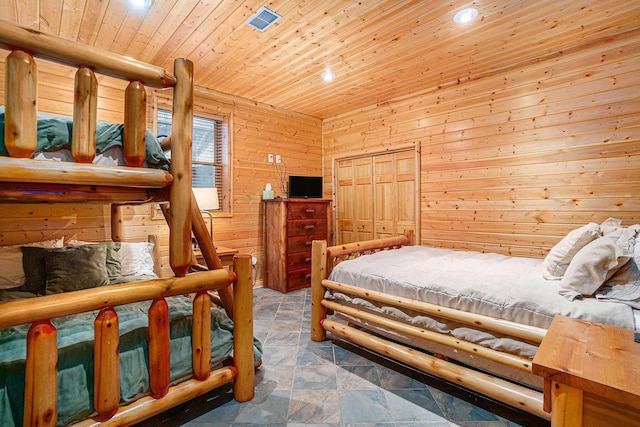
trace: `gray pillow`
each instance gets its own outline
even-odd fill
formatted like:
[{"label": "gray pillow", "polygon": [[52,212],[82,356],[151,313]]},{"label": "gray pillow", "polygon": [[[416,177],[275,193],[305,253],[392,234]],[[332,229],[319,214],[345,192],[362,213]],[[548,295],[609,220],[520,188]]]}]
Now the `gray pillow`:
[{"label": "gray pillow", "polygon": [[102,245],[106,247],[106,265],[109,278],[112,280],[121,276],[121,262],[119,254],[121,246],[121,242],[90,242],[75,240],[67,240],[67,246],[72,247],[76,247],[86,245],[95,245],[99,246]]},{"label": "gray pillow", "polygon": [[25,274],[25,283],[19,289],[20,291],[38,294],[44,294],[46,290],[46,279],[45,256],[46,248],[34,247],[27,247],[23,246],[21,248],[23,255],[23,267]]},{"label": "gray pillow", "polygon": [[50,249],[45,252],[46,278],[46,294],[53,294],[96,287],[109,285],[109,278],[106,261],[107,255],[107,245],[85,245],[74,247],[68,247],[57,249]]},{"label": "gray pillow", "polygon": [[100,244],[106,246],[106,266],[109,278],[114,279],[121,276],[121,263],[120,258],[118,253],[120,249],[120,242],[106,242]]}]

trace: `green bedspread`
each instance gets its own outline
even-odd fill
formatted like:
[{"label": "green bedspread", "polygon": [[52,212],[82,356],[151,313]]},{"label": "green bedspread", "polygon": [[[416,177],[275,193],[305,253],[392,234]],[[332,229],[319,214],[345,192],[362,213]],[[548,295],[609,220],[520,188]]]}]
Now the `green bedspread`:
[{"label": "green bedspread", "polygon": [[[98,312],[91,312],[51,320],[58,330],[59,361],[58,372],[58,425],[64,425],[79,419],[85,418],[93,412],[93,323]],[[149,391],[148,338],[148,320],[147,315],[148,301],[116,307],[120,327],[121,402],[128,402],[138,395]],[[0,426],[22,426],[27,324],[0,330]],[[185,297],[167,297],[170,315],[171,355],[171,380],[175,381],[192,373],[191,326],[191,300]],[[233,352],[233,323],[222,310],[212,309],[211,335],[212,349],[212,364],[220,362]],[[254,359],[256,364],[262,356],[261,343],[254,338]]]},{"label": "green bedspread", "polygon": [[[72,128],[72,118],[50,114],[38,113],[37,146],[35,153],[48,152],[71,148]],[[115,146],[122,146],[124,125],[104,122],[98,122],[96,130],[96,153],[101,153]],[[146,134],[146,159],[149,167],[169,171],[169,161],[165,156],[156,137],[147,129]],[[5,146],[5,123],[4,106],[0,106],[0,156],[9,156]]]}]

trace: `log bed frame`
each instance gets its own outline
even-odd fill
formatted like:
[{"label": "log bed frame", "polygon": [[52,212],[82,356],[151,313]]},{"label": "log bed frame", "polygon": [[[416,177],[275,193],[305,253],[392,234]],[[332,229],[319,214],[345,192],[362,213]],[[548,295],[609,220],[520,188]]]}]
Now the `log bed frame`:
[{"label": "log bed frame", "polygon": [[[6,60],[5,145],[12,158],[0,157],[0,201],[10,203],[111,203],[112,241],[123,241],[122,205],[161,202],[170,230],[169,255],[174,277],[96,288],[3,303],[0,312],[0,328],[31,323],[27,339],[27,365],[25,377],[25,425],[55,426],[57,418],[57,332],[49,319],[94,310],[101,310],[95,321],[95,416],[77,425],[131,425],[231,382],[235,399],[241,401],[252,400],[254,393],[251,256],[235,255],[233,273],[223,268],[191,190],[191,156],[193,88],[193,65],[188,59],[175,59],[173,74],[153,65],[0,21],[0,47],[11,52]],[[77,162],[48,162],[29,159],[36,147],[37,107],[37,71],[34,56],[76,68],[72,153]],[[118,320],[113,306],[144,300],[150,301],[149,320],[150,372],[151,394],[125,406],[119,406],[120,394],[117,328],[110,328]],[[96,141],[97,81],[94,72],[126,80],[123,152],[128,167],[92,166]],[[145,85],[157,88],[173,88],[172,156],[170,173],[142,167],[145,151],[146,105]],[[165,296],[193,295],[193,379],[169,386],[169,323]],[[233,365],[212,370],[210,359],[210,294],[216,290],[224,309],[235,322]],[[193,258],[191,237],[192,229],[209,270],[190,274]]]},{"label": "log bed frame", "polygon": [[384,250],[390,250],[412,244],[413,236],[409,235],[353,243],[329,247],[324,240],[312,241],[312,269],[311,286],[312,290],[311,339],[316,342],[325,340],[328,332],[426,373],[440,378],[498,401],[548,420],[551,416],[543,408],[543,396],[542,392],[452,361],[441,355],[435,354],[367,332],[354,323],[339,322],[326,317],[330,313],[343,313],[366,324],[372,324],[384,329],[397,332],[425,342],[435,343],[462,352],[467,353],[531,374],[532,360],[486,348],[457,338],[409,325],[325,299],[326,290],[336,291],[366,300],[379,302],[389,306],[412,310],[428,315],[455,321],[523,340],[539,345],[546,333],[545,329],[524,325],[373,291],[333,281],[327,280],[334,266],[341,261]]}]

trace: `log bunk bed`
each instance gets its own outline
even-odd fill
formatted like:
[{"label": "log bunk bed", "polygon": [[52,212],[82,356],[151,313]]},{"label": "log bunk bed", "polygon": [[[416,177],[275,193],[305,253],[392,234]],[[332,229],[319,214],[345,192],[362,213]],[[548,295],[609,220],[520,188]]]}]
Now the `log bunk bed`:
[{"label": "log bunk bed", "polygon": [[[640,278],[640,243],[635,240],[640,226],[618,227],[615,233],[601,234],[607,221],[601,225],[591,223],[568,234],[544,260],[412,245],[413,234],[328,247],[326,241],[314,241],[312,245],[312,291],[311,340],[322,341],[331,336],[346,340],[419,370],[546,420],[551,420],[550,383],[535,374],[533,358],[553,318],[559,314],[634,330],[640,325],[638,313]],[[613,257],[620,256],[620,246],[626,251],[618,276],[604,273],[601,278],[622,285],[630,282],[635,294],[636,309],[626,303],[604,301],[598,298],[579,297],[572,301],[558,292],[565,280],[549,280],[542,272],[574,242],[572,260],[563,259],[566,277],[572,276],[590,247],[613,247],[613,241],[620,245]],[[637,411],[630,401],[619,404],[619,410],[627,414]],[[499,292],[488,292],[483,283],[491,282]],[[485,299],[488,306],[478,306],[476,300]],[[518,292],[527,305],[518,301]],[[544,316],[533,315],[540,309]],[[596,270],[585,264],[587,271]],[[524,286],[533,282],[533,289]]]},{"label": "log bunk bed", "polygon": [[[11,52],[6,60],[5,117],[5,148],[11,157],[0,157],[0,201],[8,203],[98,203],[111,205],[112,242],[121,242],[123,235],[122,205],[161,202],[170,229],[169,246],[170,264],[175,276],[77,290],[0,303],[0,334],[19,329],[27,331],[23,344],[24,395],[17,407],[24,407],[24,413],[12,416],[26,425],[50,426],[75,422],[79,425],[131,425],[217,388],[233,383],[233,394],[237,401],[251,400],[254,394],[254,369],[260,362],[253,336],[251,262],[249,255],[235,255],[233,273],[222,267],[191,190],[191,156],[193,85],[193,65],[188,59],[175,59],[173,74],[152,65],[0,21],[0,47]],[[77,68],[71,149],[76,162],[52,162],[30,159],[36,147],[38,121],[36,68],[35,57]],[[56,320],[94,312],[92,329],[96,333],[89,346],[92,358],[84,364],[94,369],[86,375],[93,384],[87,395],[93,397],[90,414],[79,421],[73,412],[63,421],[59,416],[65,403],[59,396],[59,365],[63,364]],[[129,81],[125,95],[123,153],[127,166],[92,165],[96,150],[97,81],[94,72]],[[143,323],[149,334],[145,353],[148,358],[148,390],[138,390],[134,401],[124,404],[121,398],[121,382],[131,379],[121,369],[120,351],[124,345],[117,329],[127,320],[118,314],[121,307],[143,301],[148,310]],[[170,171],[142,167],[145,160],[146,87],[173,89],[173,114]],[[188,354],[187,374],[175,380],[173,355],[174,316],[173,299],[178,300],[180,309],[187,303]],[[216,308],[211,305],[214,293],[233,323],[226,363],[212,361],[213,318]],[[193,270],[192,229],[207,265]],[[16,398],[6,396],[15,384],[8,384],[0,394],[0,404]],[[2,406],[0,413],[7,415],[7,407]],[[0,377],[7,376],[3,368]]]}]

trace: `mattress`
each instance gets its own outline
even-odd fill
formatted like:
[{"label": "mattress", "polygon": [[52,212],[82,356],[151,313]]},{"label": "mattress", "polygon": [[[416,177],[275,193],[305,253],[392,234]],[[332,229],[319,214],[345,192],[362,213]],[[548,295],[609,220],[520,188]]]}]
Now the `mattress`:
[{"label": "mattress", "polygon": [[[71,151],[72,129],[73,129],[72,118],[52,114],[38,113],[37,144],[34,154],[32,158],[41,160],[74,161]],[[124,166],[125,164],[122,158],[122,149],[124,125],[116,123],[98,122],[96,128],[96,158],[93,163],[114,166]],[[144,167],[156,168],[169,171],[169,161],[164,154],[158,140],[150,131],[146,130],[145,138],[146,148],[145,156],[146,160]],[[4,143],[4,106],[0,106],[0,156],[9,156]]]},{"label": "mattress", "polygon": [[[640,312],[623,303],[599,301],[595,298],[568,300],[559,294],[559,281],[548,281],[542,278],[542,260],[420,246],[406,246],[396,250],[383,251],[340,262],[333,270],[329,279],[371,290],[547,329],[555,315],[571,316],[631,329],[640,324]],[[387,306],[335,291],[327,291],[325,298],[377,315],[450,336],[501,352],[532,360],[538,348],[536,343],[522,341],[490,331],[476,329],[465,324],[440,318],[433,318],[417,312]],[[518,369],[483,357],[425,339],[384,328],[372,323],[336,311],[335,316],[338,320],[357,325],[376,334],[437,354],[509,380],[541,390],[543,380],[522,367]]]},{"label": "mattress", "polygon": [[542,276],[542,259],[513,257],[497,254],[453,250],[420,246],[407,246],[396,250],[384,251],[342,262],[335,267],[330,276],[330,280],[351,284],[364,288],[421,301],[547,329],[556,314],[631,329],[635,328],[634,309],[627,305],[615,302],[600,301],[594,298],[586,298],[570,301],[559,294],[559,281],[547,281]]},{"label": "mattress", "polygon": [[[93,323],[98,311],[52,319],[58,331],[59,362],[58,367],[58,425],[65,425],[79,419],[85,418],[93,413]],[[125,403],[149,392],[148,337],[148,320],[147,313],[149,301],[115,307],[119,320],[120,337],[121,391],[121,403]],[[0,423],[3,427],[23,425],[23,403],[26,350],[26,336],[29,324],[0,330]],[[171,346],[170,350],[171,368],[171,381],[175,382],[192,374],[191,325],[192,301],[185,297],[169,297],[167,301],[169,308]],[[233,352],[233,323],[222,310],[212,308],[211,325],[211,361],[213,366],[224,359]],[[260,342],[254,339],[254,361],[256,365],[262,354]]]}]

